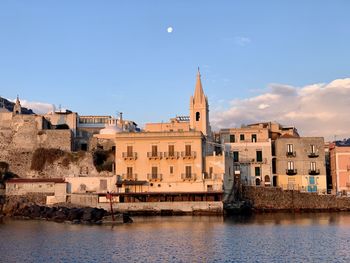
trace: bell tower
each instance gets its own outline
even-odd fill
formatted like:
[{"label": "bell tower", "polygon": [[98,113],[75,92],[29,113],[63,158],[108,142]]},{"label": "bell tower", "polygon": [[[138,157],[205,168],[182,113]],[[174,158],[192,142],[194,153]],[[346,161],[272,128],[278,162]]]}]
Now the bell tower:
[{"label": "bell tower", "polygon": [[21,114],[21,106],[20,101],[18,95],[17,96],[16,102],[13,109],[13,114]]},{"label": "bell tower", "polygon": [[198,71],[197,73],[195,91],[193,96],[191,96],[190,101],[190,127],[192,130],[201,131],[205,136],[210,135],[209,114],[209,109],[208,100],[204,93],[201,82],[201,77],[200,72],[198,67]]}]

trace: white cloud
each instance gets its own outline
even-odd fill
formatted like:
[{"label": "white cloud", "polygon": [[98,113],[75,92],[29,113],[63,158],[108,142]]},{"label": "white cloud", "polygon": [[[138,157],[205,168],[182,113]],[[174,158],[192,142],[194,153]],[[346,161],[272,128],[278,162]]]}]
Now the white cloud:
[{"label": "white cloud", "polygon": [[239,37],[235,37],[235,43],[240,46],[246,46],[251,43],[251,39],[247,37],[241,36],[237,36]]},{"label": "white cloud", "polygon": [[[49,112],[53,111],[55,106],[52,104],[41,102],[36,102],[24,100],[20,99],[21,105],[23,107],[30,109],[32,109],[34,113],[41,114],[45,114]],[[16,103],[16,99],[12,99],[11,101]]]},{"label": "white cloud", "polygon": [[337,79],[327,84],[321,83],[309,85],[302,87],[296,87],[288,85],[278,84],[271,84],[266,92],[250,98],[232,100],[229,109],[221,111],[215,111],[212,115],[211,122],[213,127],[216,129],[227,127],[238,127],[242,124],[246,124],[267,121],[276,121],[282,124],[295,126],[301,135],[306,136],[323,136],[327,140],[332,140],[336,134],[338,140],[346,137],[350,137],[350,120],[349,116],[350,108],[350,77],[343,79]]},{"label": "white cloud", "polygon": [[263,103],[259,105],[258,108],[259,109],[261,109],[262,110],[267,108],[270,107],[268,104],[265,104]]}]

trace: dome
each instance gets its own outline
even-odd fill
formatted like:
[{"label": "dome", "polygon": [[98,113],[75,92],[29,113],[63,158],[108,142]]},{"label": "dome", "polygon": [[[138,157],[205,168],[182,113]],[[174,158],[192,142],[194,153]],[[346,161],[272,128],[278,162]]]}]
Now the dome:
[{"label": "dome", "polygon": [[114,134],[122,132],[122,129],[118,127],[115,125],[109,125],[107,126],[103,129],[100,130],[100,134]]}]

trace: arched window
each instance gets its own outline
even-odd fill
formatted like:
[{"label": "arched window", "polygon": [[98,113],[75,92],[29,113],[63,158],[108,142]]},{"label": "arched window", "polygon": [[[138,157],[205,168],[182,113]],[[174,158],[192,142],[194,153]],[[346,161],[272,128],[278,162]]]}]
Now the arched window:
[{"label": "arched window", "polygon": [[196,121],[199,121],[200,119],[200,112],[196,112]]},{"label": "arched window", "polygon": [[270,183],[270,177],[267,175],[266,174],[264,179],[266,183]]},{"label": "arched window", "polygon": [[260,179],[258,178],[256,178],[256,186],[259,186],[260,184]]}]

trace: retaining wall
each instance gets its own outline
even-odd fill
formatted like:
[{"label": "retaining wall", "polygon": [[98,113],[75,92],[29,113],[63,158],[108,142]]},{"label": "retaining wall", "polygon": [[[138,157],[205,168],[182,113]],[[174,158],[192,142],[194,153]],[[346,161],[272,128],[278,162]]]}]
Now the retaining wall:
[{"label": "retaining wall", "polygon": [[320,195],[316,193],[309,193],[292,190],[283,190],[279,188],[271,187],[265,187],[243,186],[242,191],[242,198],[251,201],[254,209],[257,210],[317,210],[340,211],[350,211],[350,198],[346,197],[338,197],[334,195]]}]

